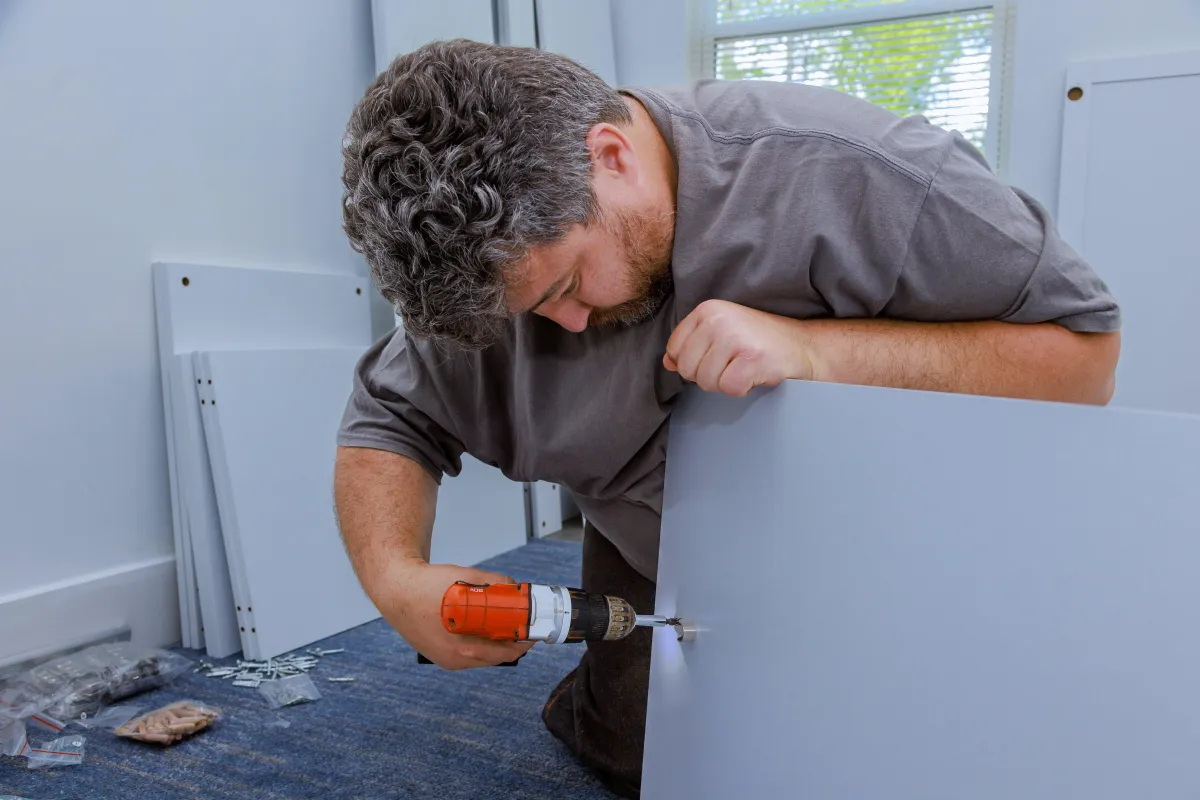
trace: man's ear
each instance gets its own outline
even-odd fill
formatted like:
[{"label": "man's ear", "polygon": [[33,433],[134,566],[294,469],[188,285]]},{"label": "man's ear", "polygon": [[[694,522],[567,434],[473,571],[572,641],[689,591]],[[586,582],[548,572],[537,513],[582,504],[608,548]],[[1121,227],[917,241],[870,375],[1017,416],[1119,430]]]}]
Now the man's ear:
[{"label": "man's ear", "polygon": [[639,177],[639,163],[632,142],[621,128],[609,123],[598,123],[590,129],[587,138],[587,144],[592,157],[594,177],[598,178],[603,176],[636,183]]}]

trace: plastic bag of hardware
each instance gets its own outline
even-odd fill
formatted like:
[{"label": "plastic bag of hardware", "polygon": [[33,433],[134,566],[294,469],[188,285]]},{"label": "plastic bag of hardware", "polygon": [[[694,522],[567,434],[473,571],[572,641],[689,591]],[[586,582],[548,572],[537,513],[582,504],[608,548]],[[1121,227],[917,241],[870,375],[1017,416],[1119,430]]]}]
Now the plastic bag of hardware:
[{"label": "plastic bag of hardware", "polygon": [[25,755],[28,748],[26,726],[23,720],[17,720],[0,727],[0,755],[15,756]]},{"label": "plastic bag of hardware", "polygon": [[269,708],[274,709],[301,704],[318,700],[322,698],[316,686],[308,675],[298,675],[275,680],[265,681],[258,686],[258,691],[266,698]]},{"label": "plastic bag of hardware", "polygon": [[65,727],[64,723],[46,714],[32,714],[27,721],[27,725],[58,735],[62,733]]},{"label": "plastic bag of hardware", "polygon": [[82,762],[84,753],[85,739],[80,733],[59,738],[41,746],[27,748],[28,769],[36,769],[50,767],[76,765]]},{"label": "plastic bag of hardware", "polygon": [[172,745],[213,725],[223,715],[220,710],[211,706],[191,700],[186,700],[170,704],[129,720],[114,730],[117,735],[135,740],[166,745]]},{"label": "plastic bag of hardware", "polygon": [[53,717],[66,720],[80,718],[83,713],[94,714],[102,708],[139,693],[166,685],[193,665],[188,658],[162,650],[133,645],[129,642],[113,642],[93,646],[40,664],[8,680],[0,689],[0,724],[44,712]]},{"label": "plastic bag of hardware", "polygon": [[142,707],[130,705],[122,704],[101,709],[94,714],[82,713],[80,717],[70,721],[84,728],[93,729],[112,729],[123,726],[131,719],[141,713]]}]

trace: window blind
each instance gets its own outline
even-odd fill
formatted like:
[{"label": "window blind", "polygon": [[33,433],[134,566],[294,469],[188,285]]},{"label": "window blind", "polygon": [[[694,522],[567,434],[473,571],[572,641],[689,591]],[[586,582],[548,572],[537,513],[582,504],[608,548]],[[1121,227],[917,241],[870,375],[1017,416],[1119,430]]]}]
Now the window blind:
[{"label": "window blind", "polygon": [[[915,4],[905,0],[718,0],[710,36],[712,74],[719,79],[748,79],[801,82],[829,87],[863,98],[902,115],[922,114],[935,124],[958,132],[981,149],[986,149],[992,97],[993,46],[996,30],[994,10],[990,8],[906,17],[903,12]],[[769,20],[768,32],[753,32],[756,20]],[[834,18],[865,19],[855,23],[836,22]],[[880,19],[871,20],[873,6]],[[722,26],[729,32],[737,35],[722,35]]]},{"label": "window blind", "polygon": [[843,10],[898,3],[905,0],[717,0],[716,9],[716,22],[724,23],[825,12],[831,10]]}]

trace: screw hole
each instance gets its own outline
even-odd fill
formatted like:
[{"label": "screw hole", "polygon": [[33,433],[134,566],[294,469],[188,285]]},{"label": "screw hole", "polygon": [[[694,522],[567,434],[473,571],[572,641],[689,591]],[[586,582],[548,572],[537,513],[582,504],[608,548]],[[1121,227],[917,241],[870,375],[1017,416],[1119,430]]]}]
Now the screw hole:
[{"label": "screw hole", "polygon": [[1070,101],[1077,101],[1082,98],[1084,93],[1081,87],[1076,86],[1069,89],[1067,95]]},{"label": "screw hole", "polygon": [[206,404],[206,400],[204,399],[202,399],[201,402],[202,404]]},{"label": "screw hole", "polygon": [[360,288],[356,288],[356,293],[357,295],[361,295],[362,293],[362,289]]},{"label": "screw hole", "polygon": [[254,633],[256,632],[256,628],[252,627],[251,631]]},{"label": "screw hole", "polygon": [[197,379],[197,384],[200,385],[202,384],[202,380],[201,379]]},{"label": "screw hole", "polygon": [[237,606],[237,611],[240,612],[242,610],[240,606]]},{"label": "screw hole", "polygon": [[251,607],[247,607],[247,611],[250,612],[252,612],[252,608]]},{"label": "screw hole", "polygon": [[212,383],[211,378],[210,380],[209,378],[207,382],[210,386]]},{"label": "screw hole", "polygon": [[245,629],[244,627],[240,627],[240,631],[243,632],[245,631]]},{"label": "screw hole", "polygon": [[181,283],[182,281],[182,285],[186,287],[186,286],[190,285],[190,279],[187,277],[183,277]]}]

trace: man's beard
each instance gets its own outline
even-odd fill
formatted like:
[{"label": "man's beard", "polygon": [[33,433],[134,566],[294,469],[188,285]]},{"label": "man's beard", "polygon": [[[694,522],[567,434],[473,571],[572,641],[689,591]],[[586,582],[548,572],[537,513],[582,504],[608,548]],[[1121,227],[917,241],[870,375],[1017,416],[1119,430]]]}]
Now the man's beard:
[{"label": "man's beard", "polygon": [[631,326],[650,319],[662,306],[670,295],[673,287],[670,265],[674,231],[673,213],[668,211],[656,216],[640,216],[624,209],[617,209],[613,212],[600,212],[600,224],[619,242],[628,264],[627,287],[633,298],[610,308],[595,308],[589,316],[588,325],[597,327],[612,325]]}]

